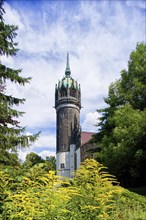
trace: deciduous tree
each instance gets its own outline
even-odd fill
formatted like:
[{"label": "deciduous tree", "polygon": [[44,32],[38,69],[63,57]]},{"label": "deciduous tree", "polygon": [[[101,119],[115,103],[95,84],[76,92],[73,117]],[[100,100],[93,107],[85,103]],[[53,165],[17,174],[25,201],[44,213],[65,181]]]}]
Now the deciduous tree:
[{"label": "deciduous tree", "polygon": [[130,55],[130,59],[128,63],[128,70],[121,70],[121,78],[110,85],[109,90],[108,96],[105,100],[107,107],[98,111],[101,112],[101,116],[99,124],[99,132],[95,136],[95,141],[101,144],[101,152],[97,154],[97,159],[104,164],[109,167],[109,171],[117,176],[120,181],[125,185],[144,185],[146,182],[146,175],[145,171],[146,165],[146,45],[143,43],[138,43],[135,50]]}]

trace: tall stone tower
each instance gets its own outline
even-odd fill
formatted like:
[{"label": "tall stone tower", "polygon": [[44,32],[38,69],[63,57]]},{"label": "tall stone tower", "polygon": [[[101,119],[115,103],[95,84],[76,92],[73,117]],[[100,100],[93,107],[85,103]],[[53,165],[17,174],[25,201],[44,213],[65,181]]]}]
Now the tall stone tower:
[{"label": "tall stone tower", "polygon": [[66,66],[65,75],[62,80],[61,79],[57,85],[56,83],[55,98],[55,106],[57,118],[56,129],[57,129],[56,134],[57,134],[56,153],[56,167],[59,175],[63,176],[72,177],[74,169],[75,171],[78,166],[79,166],[80,162],[80,138],[81,134],[80,127],[80,117],[81,101],[81,97],[80,86],[71,76],[71,72],[69,64],[69,54],[67,54],[67,62]]}]

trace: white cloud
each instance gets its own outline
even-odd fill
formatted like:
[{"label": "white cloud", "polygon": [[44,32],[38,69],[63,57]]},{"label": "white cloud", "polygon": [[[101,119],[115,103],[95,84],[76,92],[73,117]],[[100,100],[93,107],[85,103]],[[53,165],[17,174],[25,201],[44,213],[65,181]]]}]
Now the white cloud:
[{"label": "white cloud", "polygon": [[[20,149],[18,152],[20,158],[23,162],[25,159],[26,155],[30,153],[30,152],[34,152],[41,156],[41,157],[45,158],[45,156],[54,156],[55,154],[55,144],[56,140],[55,138],[55,134],[54,134],[47,132],[43,132],[41,133],[39,139],[33,144],[29,146],[31,147],[24,149]],[[32,133],[31,132],[27,132],[26,135],[32,135]]]},{"label": "white cloud", "polygon": [[94,125],[97,125],[99,116],[100,116],[98,112],[90,112],[88,113],[87,113],[84,120],[82,124],[82,130],[84,131],[97,132],[97,127]]},{"label": "white cloud", "polygon": [[55,152],[49,151],[43,151],[37,155],[41,156],[43,159],[46,159],[46,157],[53,156],[55,156]]},{"label": "white cloud", "polygon": [[19,157],[23,163],[25,161],[27,154],[32,153],[30,152],[34,152],[40,156],[44,159],[46,159],[47,156],[55,156],[55,151],[44,150],[43,152],[43,150],[39,153],[35,150],[30,149],[27,149],[23,150],[19,150],[18,153]]},{"label": "white cloud", "polygon": [[27,126],[28,131],[30,130],[54,129],[50,137],[50,133],[40,137],[40,140],[33,145],[33,150],[43,147],[45,145],[55,147],[55,122],[56,119],[54,105],[54,101],[55,83],[63,77],[66,63],[66,52],[70,51],[70,64],[73,77],[81,84],[82,100],[83,109],[81,111],[81,116],[83,129],[96,130],[95,124],[98,116],[96,110],[104,106],[103,97],[106,97],[110,83],[120,77],[120,71],[127,66],[130,52],[135,49],[136,43],[145,39],[145,17],[141,10],[143,7],[143,1],[128,1],[124,4],[120,1],[84,1],[74,2],[59,1],[55,1],[50,4],[48,1],[37,1],[40,6],[39,11],[35,11],[36,5],[29,5],[29,0],[27,3],[28,8],[24,5],[19,0],[15,0],[15,4],[12,2],[4,4],[6,13],[5,18],[6,22],[12,24],[19,25],[19,29],[17,39],[19,43],[20,51],[16,57],[10,58],[3,57],[2,61],[7,65],[17,69],[22,68],[22,75],[27,77],[32,76],[33,78],[30,84],[22,88],[18,86],[9,84],[8,92],[19,97],[26,98],[26,103],[18,108],[27,113],[20,119],[22,126]]},{"label": "white cloud", "polygon": [[19,9],[17,8],[15,9],[12,7],[7,3],[5,3],[4,6],[4,8],[6,12],[6,14],[4,14],[4,18],[5,20],[8,24],[12,24],[18,26],[19,26],[19,30],[22,31],[24,30],[24,26],[22,21],[22,17],[19,12]]},{"label": "white cloud", "polygon": [[29,148],[21,150],[18,150],[19,159],[20,158],[22,162],[24,162],[27,154],[32,153],[30,152],[34,151]]},{"label": "white cloud", "polygon": [[36,141],[34,145],[35,145],[35,148],[40,148],[44,149],[42,148],[47,148],[51,150],[51,149],[55,151],[55,147],[56,141],[55,134],[52,134],[48,132],[45,132],[45,134],[41,133],[43,134],[40,134],[40,138]]}]

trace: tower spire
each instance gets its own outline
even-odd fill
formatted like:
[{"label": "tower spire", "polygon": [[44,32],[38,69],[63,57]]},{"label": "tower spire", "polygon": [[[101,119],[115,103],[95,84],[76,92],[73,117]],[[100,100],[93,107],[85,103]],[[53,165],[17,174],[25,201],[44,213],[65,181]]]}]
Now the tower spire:
[{"label": "tower spire", "polygon": [[71,72],[69,64],[69,53],[67,51],[67,60],[66,67],[65,74],[68,78],[69,76],[70,78]]}]

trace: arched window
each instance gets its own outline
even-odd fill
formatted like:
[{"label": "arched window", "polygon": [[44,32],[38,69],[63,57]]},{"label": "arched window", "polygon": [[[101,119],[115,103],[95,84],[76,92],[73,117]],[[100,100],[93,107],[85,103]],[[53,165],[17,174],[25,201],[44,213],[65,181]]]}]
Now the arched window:
[{"label": "arched window", "polygon": [[62,88],[61,91],[61,97],[66,97],[67,96],[67,92],[65,88]]},{"label": "arched window", "polygon": [[70,96],[75,97],[76,97],[76,90],[72,88],[70,91]]}]

